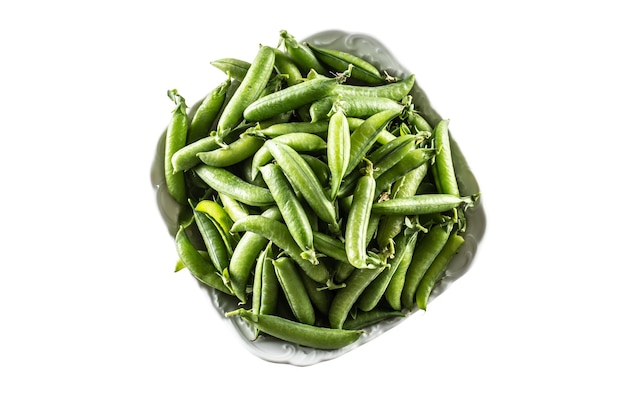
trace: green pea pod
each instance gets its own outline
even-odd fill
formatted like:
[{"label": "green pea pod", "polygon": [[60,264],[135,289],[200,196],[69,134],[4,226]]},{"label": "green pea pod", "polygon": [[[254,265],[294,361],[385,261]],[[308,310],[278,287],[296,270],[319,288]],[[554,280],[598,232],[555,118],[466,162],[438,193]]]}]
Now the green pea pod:
[{"label": "green pea pod", "polygon": [[294,60],[287,54],[281,50],[277,48],[274,49],[275,57],[275,65],[278,72],[286,77],[286,82],[288,86],[291,86],[299,83],[303,81],[303,77],[301,72]]},{"label": "green pea pod", "polygon": [[372,212],[385,215],[389,214],[396,215],[410,215],[431,214],[440,213],[455,209],[462,206],[467,207],[471,207],[478,197],[477,196],[457,197],[456,195],[444,194],[421,194],[410,197],[393,199],[374,203],[372,207]]},{"label": "green pea pod", "polygon": [[212,151],[220,148],[222,140],[215,135],[210,135],[206,137],[199,139],[194,142],[188,144],[174,153],[171,159],[174,172],[179,172],[186,171],[194,167],[201,162],[197,154],[204,152]]},{"label": "green pea pod", "polygon": [[426,310],[429,299],[433,289],[441,280],[444,276],[446,267],[464,243],[464,238],[455,232],[452,232],[446,243],[439,254],[438,254],[422,279],[419,283],[416,293],[416,303],[419,309]]},{"label": "green pea pod", "polygon": [[370,98],[384,98],[391,99],[395,101],[399,101],[409,95],[415,83],[415,75],[411,73],[411,75],[399,81],[379,86],[367,86],[343,84],[338,85],[334,88],[333,93],[344,98],[354,97],[363,100],[367,100]]},{"label": "green pea pod", "polygon": [[227,242],[221,234],[217,225],[207,214],[194,209],[193,212],[195,222],[201,235],[210,258],[217,271],[221,272],[228,267],[230,256],[232,252],[232,248],[227,243]]},{"label": "green pea pod", "polygon": [[[394,183],[391,192],[390,199],[409,197],[416,194],[419,186],[428,172],[429,168],[428,164],[423,164],[408,173],[400,179]],[[379,248],[385,248],[393,238],[400,233],[404,225],[405,215],[387,215],[382,217],[376,238]]]},{"label": "green pea pod", "polygon": [[366,169],[366,173],[359,180],[356,187],[352,203],[347,218],[345,236],[345,245],[346,253],[349,263],[356,268],[372,268],[377,267],[369,262],[370,258],[367,251],[367,234],[371,213],[371,208],[374,200],[376,183],[373,178],[371,169]]},{"label": "green pea pod", "polygon": [[197,109],[189,124],[187,143],[192,143],[197,140],[208,136],[215,121],[225,101],[226,94],[232,83],[230,76],[205,97]]},{"label": "green pea pod", "polygon": [[323,188],[325,188],[329,185],[330,171],[329,167],[324,161],[319,158],[312,155],[302,153],[301,156],[306,163],[308,164],[315,174]]},{"label": "green pea pod", "polygon": [[313,122],[299,122],[277,123],[262,127],[260,125],[254,132],[264,137],[274,138],[285,134],[308,133],[319,135],[327,133],[328,127],[328,120]]},{"label": "green pea pod", "polygon": [[259,314],[273,314],[276,310],[279,296],[280,286],[275,270],[272,263],[273,253],[272,243],[268,241],[268,245],[265,251],[266,252],[263,258],[263,268],[261,276],[261,297],[259,309]]},{"label": "green pea pod", "polygon": [[345,282],[345,287],[337,290],[330,307],[328,315],[329,323],[331,328],[341,329],[348,316],[349,312],[365,289],[386,267],[379,267],[371,269],[355,269]]},{"label": "green pea pod", "polygon": [[[382,129],[376,137],[376,142],[382,145],[387,143],[396,139],[395,135],[386,129]],[[350,127],[351,133],[358,129],[358,127],[362,125],[365,121],[363,118],[348,117],[348,122]]]},{"label": "green pea pod", "polygon": [[415,131],[422,132],[432,132],[432,128],[428,122],[425,118],[415,111],[407,112],[407,121],[409,125],[413,127]]},{"label": "green pea pod", "polygon": [[205,183],[218,192],[225,194],[240,202],[253,206],[267,206],[274,203],[273,197],[268,189],[248,183],[233,173],[224,168],[205,165],[194,167],[194,171]]},{"label": "green pea pod", "polygon": [[243,119],[243,113],[246,108],[259,97],[266,85],[273,71],[275,58],[273,48],[266,46],[261,46],[255,58],[252,62],[241,83],[225,106],[219,119],[217,125],[217,132],[218,136],[223,137],[240,123]]},{"label": "green pea pod", "polygon": [[[268,239],[262,235],[251,231],[243,234],[238,243],[234,248],[228,268],[231,286],[235,295],[244,303],[246,300],[246,286],[251,277],[258,254],[268,245]],[[280,219],[280,212],[276,206],[274,206],[264,211],[261,215],[270,219],[276,220]],[[248,218],[245,217],[240,220],[244,221]]]},{"label": "green pea pod", "polygon": [[460,196],[458,185],[455,173],[454,164],[452,158],[451,147],[448,128],[449,120],[443,119],[436,125],[434,133],[434,141],[437,152],[434,163],[433,168],[435,183],[440,193]]},{"label": "green pea pod", "polygon": [[308,46],[319,61],[336,71],[342,72],[348,70],[349,66],[352,65],[351,76],[353,78],[371,84],[381,84],[387,79],[380,74],[379,70],[373,65],[367,61],[348,52],[324,48],[307,43],[304,45]]},{"label": "green pea pod", "polygon": [[240,82],[244,79],[251,65],[250,62],[235,58],[225,58],[217,60],[211,62],[211,65],[219,69],[234,79]]},{"label": "green pea pod", "polygon": [[396,255],[398,259],[397,266],[390,279],[384,293],[385,298],[390,307],[398,311],[402,309],[401,296],[406,279],[406,273],[412,259],[418,236],[418,232],[409,232],[411,233],[407,240],[404,250]]},{"label": "green pea pod", "polygon": [[[327,148],[327,143],[319,136],[313,133],[295,132],[291,132],[275,137],[270,140],[287,145],[291,148],[300,153],[323,151]],[[251,164],[251,175],[254,179],[258,173],[259,167],[271,161],[273,157],[267,146],[262,146],[253,156]]]},{"label": "green pea pod", "polygon": [[284,29],[279,32],[281,41],[287,53],[294,61],[303,73],[308,73],[311,69],[320,74],[325,74],[328,72],[325,68],[319,61],[313,53],[305,44],[301,43]]},{"label": "green pea pod", "polygon": [[344,323],[343,329],[350,330],[360,330],[379,323],[386,320],[396,318],[405,317],[405,314],[399,311],[379,308],[368,311],[358,311],[355,317],[348,317]]},{"label": "green pea pod", "polygon": [[379,133],[384,130],[391,121],[400,115],[402,109],[394,109],[380,112],[366,119],[352,134],[350,140],[350,159],[346,172],[346,175],[353,171],[362,160],[375,142]]},{"label": "green pea pod", "polygon": [[288,257],[280,257],[273,261],[276,275],[290,307],[294,315],[299,322],[312,325],[315,323],[315,311],[305,286],[303,279],[310,279],[307,277],[302,277],[295,263]]},{"label": "green pea pod", "polygon": [[261,167],[262,175],[282,215],[282,217],[290,233],[302,251],[300,255],[303,258],[314,264],[319,262],[315,253],[312,228],[305,210],[295,194],[279,166],[274,164],[269,164]]},{"label": "green pea pod", "polygon": [[184,226],[181,225],[176,234],[175,239],[176,249],[181,262],[197,280],[208,286],[226,294],[232,294],[229,288],[225,285],[217,271],[211,262],[201,255],[199,251],[194,246],[186,233]]},{"label": "green pea pod", "polygon": [[416,240],[417,236],[414,232],[411,234],[404,234],[399,237],[395,244],[395,251],[392,258],[389,261],[389,267],[378,276],[364,291],[360,296],[357,304],[360,310],[365,311],[369,311],[375,308],[383,297],[387,288],[406,253],[413,254],[413,251],[408,247],[415,244],[409,240]]},{"label": "green pea pod", "polygon": [[410,151],[399,161],[393,166],[376,178],[377,184],[376,194],[380,195],[381,192],[389,187],[396,181],[400,179],[410,172],[431,160],[436,152],[432,149],[418,148]]},{"label": "green pea pod", "polygon": [[[397,110],[402,111],[406,108],[404,105],[395,100],[383,97],[346,97],[340,96],[343,102],[344,112],[347,117],[360,118],[366,118],[383,111],[388,110]],[[309,109],[309,115],[312,121],[315,122],[328,118],[334,102],[338,100],[339,96],[329,96],[320,99],[312,103]]]},{"label": "green pea pod", "polygon": [[230,248],[230,253],[232,253],[232,248],[236,243],[238,239],[229,233],[232,226],[233,221],[228,214],[222,205],[212,200],[203,199],[197,203],[195,208],[196,210],[207,214],[216,224],[219,228],[220,233],[231,249]]},{"label": "green pea pod", "polygon": [[[286,225],[278,221],[258,215],[250,215],[234,223],[231,232],[252,232],[260,235],[272,242],[290,256],[307,275],[316,282],[322,283],[326,283],[330,276],[329,272],[325,265],[321,263],[315,265],[300,256],[301,251],[298,245],[291,235]],[[235,252],[241,244],[241,242],[235,249]],[[234,263],[231,259],[231,265]]]},{"label": "green pea pod", "polygon": [[254,155],[259,148],[263,145],[264,140],[254,135],[244,133],[236,140],[228,145],[211,151],[198,153],[197,156],[202,162],[208,165],[216,167],[228,167],[236,164]]},{"label": "green pea pod", "polygon": [[184,175],[182,172],[176,172],[172,164],[172,158],[175,153],[186,145],[188,126],[189,122],[187,112],[187,107],[184,98],[175,90],[168,90],[168,96],[175,104],[172,117],[166,131],[164,155],[164,174],[167,190],[174,200],[180,204],[186,204],[187,200],[187,193]]},{"label": "green pea pod", "polygon": [[249,215],[249,210],[243,204],[229,196],[223,193],[218,193],[219,198],[224,210],[233,222],[245,216]]},{"label": "green pea pod", "polygon": [[347,170],[350,157],[350,131],[347,118],[339,102],[335,106],[332,114],[328,123],[327,142],[327,161],[330,172],[330,199],[334,200],[337,196],[341,183]]},{"label": "green pea pod", "polygon": [[310,167],[295,150],[286,145],[273,141],[267,141],[265,145],[268,149],[283,171],[295,190],[299,191],[312,209],[320,219],[330,225],[330,228],[335,231],[339,230],[336,216],[335,207],[327,197],[319,181],[314,172]]},{"label": "green pea pod", "polygon": [[234,316],[239,316],[262,332],[269,335],[285,341],[312,348],[327,350],[336,350],[350,345],[357,341],[363,333],[363,331],[357,330],[350,330],[334,329],[301,323],[281,317],[273,315],[255,314],[248,310],[242,308],[225,314],[227,317]]},{"label": "green pea pod", "polygon": [[332,291],[330,291],[327,285],[318,283],[306,277],[302,280],[311,302],[317,311],[321,313],[322,317],[319,317],[320,321],[324,320],[327,315],[334,295]]},{"label": "green pea pod", "polygon": [[317,78],[313,79],[308,79],[300,83],[293,85],[260,98],[250,104],[243,113],[243,117],[249,121],[256,121],[265,120],[282,113],[291,111],[317,100],[326,95],[337,84],[337,80],[330,78]]},{"label": "green pea pod", "polygon": [[415,304],[415,297],[418,285],[437,256],[441,251],[448,240],[452,230],[452,224],[445,224],[431,227],[418,243],[414,249],[412,259],[406,273],[406,277],[403,289],[401,295],[401,302],[403,306],[408,309],[412,309]]}]

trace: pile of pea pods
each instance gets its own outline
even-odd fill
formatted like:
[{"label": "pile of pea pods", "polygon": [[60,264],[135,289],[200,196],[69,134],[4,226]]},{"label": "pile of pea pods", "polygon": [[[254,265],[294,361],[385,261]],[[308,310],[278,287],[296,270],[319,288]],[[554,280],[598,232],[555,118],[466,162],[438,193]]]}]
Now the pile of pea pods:
[{"label": "pile of pea pods", "polygon": [[440,282],[447,266],[464,242],[465,210],[475,204],[479,195],[460,195],[451,150],[447,119],[430,126],[413,104],[410,92],[416,80],[413,75],[400,79],[379,71],[373,64],[353,54],[305,43],[282,30],[277,47],[262,45],[251,62],[231,57],[211,62],[226,75],[225,80],[206,96],[192,113],[178,90],[167,91],[175,106],[165,135],[165,184],[170,196],[183,207],[175,240],[179,260],[177,270],[187,269],[198,281],[237,300],[241,306],[225,315],[241,318],[254,329],[254,334],[268,336],[311,348],[339,349],[357,341],[370,325],[420,309],[425,310],[432,290]]}]

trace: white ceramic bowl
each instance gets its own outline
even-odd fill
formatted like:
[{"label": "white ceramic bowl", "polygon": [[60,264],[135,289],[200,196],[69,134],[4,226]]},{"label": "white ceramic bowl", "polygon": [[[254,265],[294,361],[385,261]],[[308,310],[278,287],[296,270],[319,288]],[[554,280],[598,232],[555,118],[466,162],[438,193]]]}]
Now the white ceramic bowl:
[{"label": "white ceramic bowl", "polygon": [[[311,365],[338,357],[370,341],[404,321],[410,315],[421,311],[408,312],[405,317],[393,318],[368,327],[365,334],[355,343],[338,350],[323,350],[304,347],[263,335],[253,341],[253,332],[249,325],[239,317],[224,317],[225,313],[239,307],[236,299],[198,283],[200,287],[207,292],[212,303],[227,323],[233,327],[247,349],[258,357],[268,361],[303,366]],[[402,78],[411,74],[390,52],[387,48],[374,38],[368,35],[332,30],[317,33],[302,40],[316,45],[349,52],[366,59],[390,75]],[[462,276],[470,266],[486,227],[486,222],[483,204],[480,203],[467,211],[467,229],[464,235],[465,243],[449,265],[442,280],[430,295],[429,303],[443,293],[449,285]],[[156,200],[163,219],[173,238],[178,228],[177,220],[181,207],[171,199],[164,185],[163,161],[165,131],[159,140],[151,174],[152,184],[156,191]],[[460,191],[464,195],[479,193],[479,186],[455,139],[451,135],[451,144]],[[426,95],[417,82],[411,92],[415,106],[433,127],[442,118],[431,106]],[[189,111],[192,116],[200,103],[196,103]],[[415,74],[418,81],[420,74]]]}]

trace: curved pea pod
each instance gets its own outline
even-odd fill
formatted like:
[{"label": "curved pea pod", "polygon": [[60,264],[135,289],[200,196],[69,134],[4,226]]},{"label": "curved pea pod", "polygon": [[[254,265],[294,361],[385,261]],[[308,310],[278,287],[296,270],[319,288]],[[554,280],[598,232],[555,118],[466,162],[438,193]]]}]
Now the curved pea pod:
[{"label": "curved pea pod", "polygon": [[[257,257],[262,250],[268,245],[268,239],[262,235],[251,231],[243,233],[237,245],[234,247],[228,268],[230,283],[234,293],[242,302],[246,302],[246,286],[252,274]],[[272,206],[260,215],[276,221],[281,217],[280,212],[276,206]],[[247,217],[240,219],[244,222]]]},{"label": "curved pea pod", "polygon": [[242,308],[225,314],[227,317],[238,316],[262,332],[273,337],[303,346],[319,349],[328,350],[333,350],[342,348],[350,345],[358,340],[364,332],[359,330],[346,330],[323,327],[301,323],[274,315],[255,314],[248,310]]},{"label": "curved pea pod", "polygon": [[464,243],[464,238],[455,231],[453,231],[443,247],[432,263],[419,283],[416,293],[416,303],[419,309],[426,310],[429,299],[433,289],[441,280],[444,276],[446,267]]},{"label": "curved pea pod", "polygon": [[[302,153],[322,151],[326,149],[327,145],[326,141],[316,134],[300,132],[293,132],[281,135],[268,140],[267,142],[272,141],[284,144],[298,152]],[[265,143],[253,156],[251,164],[251,175],[254,179],[258,173],[259,167],[270,162],[274,158]]]},{"label": "curved pea pod", "polygon": [[233,221],[222,205],[212,200],[203,199],[197,203],[195,209],[208,215],[215,223],[218,227],[220,233],[230,248],[230,253],[232,253],[232,248],[238,240],[237,238],[229,233],[233,223]]},{"label": "curved pea pod", "polygon": [[380,267],[369,269],[355,269],[345,282],[345,287],[337,290],[330,307],[328,315],[330,326],[332,328],[341,329],[350,311],[367,286],[382,273],[385,267]]},{"label": "curved pea pod", "polygon": [[410,215],[433,214],[444,212],[461,207],[472,207],[478,196],[476,195],[472,196],[460,197],[448,194],[421,194],[410,197],[400,198],[377,202],[372,205],[372,212],[385,215],[389,214],[396,215]]},{"label": "curved pea pod", "polygon": [[255,206],[265,206],[272,205],[274,201],[270,191],[266,188],[251,184],[247,182],[225,168],[217,167],[213,167],[206,165],[201,165],[194,168],[194,172],[209,186],[218,192],[225,194],[236,200],[248,205]]},{"label": "curved pea pod", "polygon": [[330,276],[329,272],[325,265],[321,263],[315,265],[300,256],[301,251],[298,245],[291,235],[286,225],[281,222],[258,215],[251,215],[234,223],[231,232],[252,232],[260,235],[272,242],[280,248],[294,260],[307,276],[319,283],[325,283],[329,280]]},{"label": "curved pea pod", "polygon": [[326,68],[322,65],[313,53],[305,44],[298,41],[298,40],[285,30],[280,30],[279,34],[281,42],[285,49],[287,54],[291,57],[303,73],[308,73],[311,69],[320,74],[326,74],[327,72]]},{"label": "curved pea pod", "polygon": [[303,279],[310,279],[307,277],[302,277],[296,265],[290,257],[280,257],[273,261],[276,275],[287,300],[289,306],[295,317],[299,322],[312,325],[315,323],[315,311],[312,303],[305,286]]},{"label": "curved pea pod", "polygon": [[313,231],[306,212],[279,166],[274,164],[271,164],[261,167],[261,173],[281,213],[286,226],[301,250],[300,256],[305,259],[314,264],[319,262],[314,248]]},{"label": "curved pea pod", "polygon": [[192,143],[199,139],[206,137],[210,134],[211,128],[225,102],[226,94],[232,83],[230,76],[215,88],[204,98],[191,119],[188,132],[187,143]]},{"label": "curved pea pod", "polygon": [[211,151],[218,149],[221,145],[221,139],[214,135],[209,135],[209,136],[199,139],[194,142],[188,144],[174,153],[171,159],[174,172],[179,172],[186,171],[194,167],[201,162],[198,156],[199,153]]},{"label": "curved pea pod", "polygon": [[315,213],[321,220],[330,225],[331,230],[338,231],[339,227],[337,221],[335,207],[327,197],[315,173],[297,152],[288,146],[274,141],[267,141],[265,145],[283,171],[295,190],[301,193],[303,197]]},{"label": "curved pea pod", "polygon": [[228,267],[229,260],[232,253],[232,247],[221,232],[217,222],[211,216],[204,212],[200,211],[196,208],[192,207],[194,219],[197,227],[201,235],[210,258],[217,271],[221,273]]},{"label": "curved pea pod", "polygon": [[251,65],[251,63],[240,59],[234,58],[222,58],[224,59],[215,60],[209,63],[234,79],[240,82],[243,80]]},{"label": "curved pea pod", "polygon": [[431,227],[428,232],[423,235],[421,240],[417,243],[413,253],[412,259],[407,270],[404,286],[401,293],[401,300],[402,306],[408,309],[412,309],[415,304],[415,297],[418,285],[437,256],[443,248],[451,234],[452,228],[452,224],[445,224]]},{"label": "curved pea pod", "polygon": [[175,104],[172,117],[166,131],[164,155],[164,171],[165,183],[168,191],[174,200],[180,204],[186,204],[187,200],[186,187],[184,173],[175,171],[172,162],[172,158],[175,153],[186,145],[189,122],[187,112],[187,107],[184,98],[175,90],[168,90],[168,96]]},{"label": "curved pea pod", "polygon": [[390,122],[401,114],[402,109],[395,109],[391,110],[385,110],[367,118],[351,135],[350,142],[350,159],[346,172],[346,175],[353,171],[362,160],[375,142],[379,133],[385,129]]},{"label": "curved pea pod", "polygon": [[377,183],[376,194],[378,195],[398,180],[410,172],[431,160],[435,154],[434,149],[421,148],[410,150],[400,161],[399,161],[393,166],[387,169],[386,171],[376,178]]},{"label": "curved pea pod", "polygon": [[216,167],[226,167],[234,165],[254,155],[259,148],[263,147],[264,140],[257,136],[250,134],[244,133],[235,141],[225,146],[206,152],[199,152],[197,156],[204,164]]},{"label": "curved pea pod", "polygon": [[255,58],[252,62],[242,81],[224,107],[217,124],[217,132],[218,136],[223,137],[229,132],[243,121],[243,113],[246,108],[259,97],[267,84],[273,71],[275,58],[273,48],[266,46],[261,46]]},{"label": "curved pea pod", "polygon": [[220,275],[210,261],[203,257],[199,251],[195,247],[187,235],[184,226],[181,225],[176,234],[175,239],[176,249],[181,262],[197,280],[208,286],[226,294],[233,294],[230,290],[224,283]]},{"label": "curved pea pod", "polygon": [[337,84],[337,80],[330,78],[313,78],[277,91],[260,98],[250,104],[245,110],[243,114],[244,118],[249,121],[261,121],[282,113],[295,110],[324,96]]},{"label": "curved pea pod", "polygon": [[382,76],[377,68],[366,60],[348,52],[315,46],[309,43],[304,43],[310,49],[319,61],[329,67],[336,71],[342,72],[347,70],[352,64],[351,77],[358,80],[363,81],[369,84],[380,84],[386,81],[386,77]]}]

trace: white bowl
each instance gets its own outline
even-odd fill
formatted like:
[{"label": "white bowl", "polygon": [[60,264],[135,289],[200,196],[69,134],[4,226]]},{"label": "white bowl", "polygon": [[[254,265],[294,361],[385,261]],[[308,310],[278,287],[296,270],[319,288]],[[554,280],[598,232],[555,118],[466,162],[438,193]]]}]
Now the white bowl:
[{"label": "white bowl", "polygon": [[[365,334],[353,344],[338,350],[323,350],[305,347],[264,335],[253,340],[253,332],[250,326],[240,317],[225,317],[225,313],[240,308],[236,299],[199,283],[200,287],[206,291],[214,306],[228,324],[232,326],[248,350],[260,358],[268,361],[303,366],[311,365],[338,357],[370,341],[404,321],[410,315],[424,312],[420,310],[408,311],[406,316],[393,318],[368,327]],[[384,45],[371,36],[334,30],[317,33],[302,40],[315,45],[349,52],[366,59],[390,75],[402,78],[411,74],[390,52]],[[443,279],[434,289],[429,299],[429,304],[445,291],[449,285],[462,276],[470,267],[486,227],[486,220],[482,202],[467,211],[467,229],[463,235],[465,242],[460,251],[452,260],[446,270]],[[178,218],[181,207],[171,199],[164,185],[163,160],[165,131],[158,142],[151,174],[152,184],[156,191],[157,205],[172,238],[178,229]],[[479,192],[479,186],[455,139],[451,136],[451,146],[460,190],[463,195],[471,195]],[[433,126],[442,118],[432,107],[426,95],[416,82],[411,92],[415,106],[429,123]],[[198,102],[190,110],[190,116],[194,113],[200,103]],[[415,74],[418,81],[420,74]]]}]

